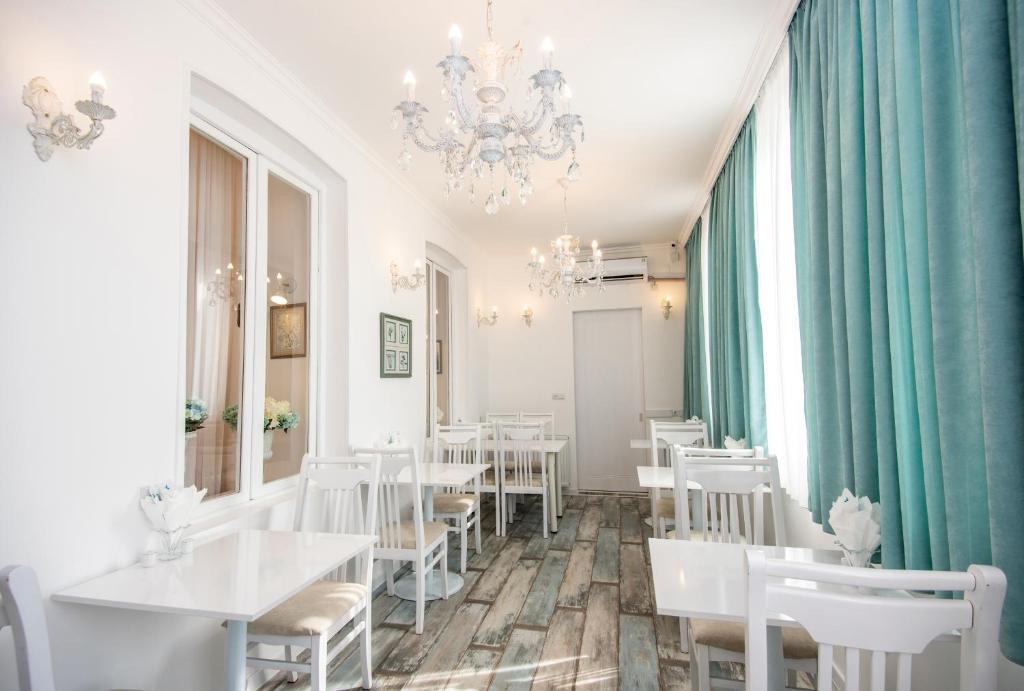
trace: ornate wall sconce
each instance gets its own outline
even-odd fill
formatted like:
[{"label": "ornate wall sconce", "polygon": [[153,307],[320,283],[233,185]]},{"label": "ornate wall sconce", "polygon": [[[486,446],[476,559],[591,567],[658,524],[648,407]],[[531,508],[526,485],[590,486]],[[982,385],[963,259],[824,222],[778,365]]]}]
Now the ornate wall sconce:
[{"label": "ornate wall sconce", "polygon": [[399,288],[410,290],[416,290],[425,284],[425,274],[422,272],[420,260],[415,260],[413,264],[413,273],[409,276],[401,276],[397,262],[392,261],[389,267],[393,292],[397,292]]},{"label": "ornate wall sconce", "polygon": [[671,299],[669,296],[665,296],[661,302],[661,307],[665,320],[669,319],[672,306]]},{"label": "ornate wall sconce", "polygon": [[522,311],[520,315],[524,322],[527,327],[531,327],[533,319],[534,313],[531,307],[524,305]]},{"label": "ornate wall sconce", "polygon": [[88,117],[92,123],[88,131],[84,133],[74,122],[71,115],[63,113],[61,102],[48,80],[43,77],[34,77],[23,89],[23,102],[33,113],[35,120],[26,127],[33,138],[33,145],[38,157],[44,162],[50,159],[55,147],[62,145],[69,148],[86,149],[104,132],[103,120],[116,118],[116,111],[102,102],[106,84],[101,73],[95,72],[90,79],[91,100],[80,100],[75,103],[77,110]]},{"label": "ornate wall sconce", "polygon": [[477,310],[476,315],[478,327],[483,325],[490,326],[496,325],[498,318],[498,311],[496,306],[491,306],[490,316],[484,316],[478,307]]}]

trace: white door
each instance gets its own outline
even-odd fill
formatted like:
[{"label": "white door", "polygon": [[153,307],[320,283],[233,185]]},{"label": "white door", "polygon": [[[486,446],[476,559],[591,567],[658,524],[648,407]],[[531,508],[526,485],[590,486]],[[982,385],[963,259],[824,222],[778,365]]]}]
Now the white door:
[{"label": "white door", "polygon": [[636,470],[636,455],[630,450],[630,439],[643,437],[642,413],[644,409],[641,316],[641,309],[623,309],[574,312],[573,319],[577,470],[580,490],[639,491]]}]

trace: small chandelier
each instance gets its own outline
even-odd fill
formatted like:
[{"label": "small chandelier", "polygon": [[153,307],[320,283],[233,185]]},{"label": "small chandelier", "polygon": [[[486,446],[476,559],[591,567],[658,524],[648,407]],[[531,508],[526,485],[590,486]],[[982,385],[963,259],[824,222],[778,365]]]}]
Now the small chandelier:
[{"label": "small chandelier", "polygon": [[[488,40],[479,46],[477,60],[471,60],[461,54],[462,35],[458,25],[453,25],[449,34],[451,53],[438,64],[444,75],[440,96],[449,103],[444,125],[434,137],[423,127],[423,118],[428,109],[415,100],[416,81],[411,71],[405,74],[406,98],[393,109],[392,127],[396,130],[403,121],[403,148],[398,159],[400,168],[407,170],[411,165],[410,140],[423,151],[438,153],[445,176],[444,196],[466,188],[470,203],[475,201],[478,188],[486,185],[488,190],[484,205],[487,214],[496,215],[501,205],[511,204],[508,179],[518,186],[518,199],[523,205],[534,190],[530,167],[535,158],[553,162],[571,151],[571,162],[565,174],[571,180],[579,179],[580,167],[576,160],[576,129],[581,143],[584,138],[582,117],[570,112],[571,92],[561,72],[553,68],[553,47],[548,37],[542,45],[543,68],[531,76],[527,91],[528,106],[520,113],[502,111],[501,105],[508,93],[504,77],[506,69],[517,69],[522,50],[518,42],[508,52],[493,39],[492,0],[488,0],[486,19]],[[468,72],[475,72],[474,91],[479,104],[476,109],[464,99],[463,82]],[[497,172],[503,166],[507,174],[498,189]],[[555,104],[555,90],[561,93],[561,115]],[[535,90],[540,92],[539,101],[531,107],[529,103]]]},{"label": "small chandelier", "polygon": [[567,198],[568,180],[563,179],[563,234],[550,243],[552,260],[552,267],[547,269],[544,255],[538,255],[537,247],[531,248],[531,259],[528,265],[531,275],[529,286],[530,291],[536,291],[541,295],[547,294],[554,298],[565,296],[567,300],[585,293],[584,286],[595,285],[603,291],[604,266],[601,251],[596,240],[591,241],[591,257],[584,261],[579,261],[580,247],[580,237],[570,234],[568,228]]}]

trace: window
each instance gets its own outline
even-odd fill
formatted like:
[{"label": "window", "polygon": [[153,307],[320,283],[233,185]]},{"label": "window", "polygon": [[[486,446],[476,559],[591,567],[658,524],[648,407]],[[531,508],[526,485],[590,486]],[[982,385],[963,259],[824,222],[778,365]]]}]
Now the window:
[{"label": "window", "polygon": [[244,501],[296,476],[304,453],[315,448],[315,304],[317,192],[276,162],[197,119],[189,133],[189,195],[185,388],[187,416],[185,428],[184,484],[208,489],[207,499],[232,497]]},{"label": "window", "polygon": [[427,307],[426,352],[431,355],[427,359],[427,423],[428,437],[431,433],[435,424],[452,424],[451,380],[451,275],[433,261],[427,260],[426,265]]}]

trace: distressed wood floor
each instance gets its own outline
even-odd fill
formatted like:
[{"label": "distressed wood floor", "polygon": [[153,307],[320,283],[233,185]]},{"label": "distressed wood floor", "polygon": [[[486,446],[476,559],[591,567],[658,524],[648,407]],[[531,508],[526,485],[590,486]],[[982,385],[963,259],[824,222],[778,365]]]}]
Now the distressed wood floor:
[{"label": "distressed wood floor", "polygon": [[[655,615],[646,540],[651,530],[642,520],[650,511],[646,498],[609,495],[567,495],[559,532],[545,540],[541,533],[541,502],[522,504],[506,537],[494,536],[494,506],[488,499],[483,506],[483,551],[477,555],[471,548],[465,587],[452,597],[427,603],[423,635],[413,632],[414,604],[382,593],[372,604],[374,687],[392,689],[680,689],[689,688],[687,656],[679,651],[678,620]],[[356,648],[352,647],[329,667],[329,689],[358,688],[361,682]],[[308,687],[308,675],[291,685],[280,674],[262,687],[262,691],[300,691]],[[457,539],[448,547],[451,570],[458,572]]]}]

